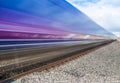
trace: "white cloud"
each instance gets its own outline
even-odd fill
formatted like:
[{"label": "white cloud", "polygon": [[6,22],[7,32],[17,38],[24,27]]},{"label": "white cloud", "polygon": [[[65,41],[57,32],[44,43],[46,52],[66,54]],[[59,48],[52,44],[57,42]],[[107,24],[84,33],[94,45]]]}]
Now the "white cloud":
[{"label": "white cloud", "polygon": [[120,32],[113,32],[113,34],[114,34],[118,37],[120,37]]},{"label": "white cloud", "polygon": [[120,31],[120,0],[98,0],[94,3],[89,1],[88,3],[86,0],[84,1],[86,2],[80,3],[76,3],[76,1],[78,2],[82,0],[66,0],[69,2],[74,5],[74,6],[82,11],[97,23],[102,26],[109,31],[113,32],[115,34],[118,36],[118,34]]}]

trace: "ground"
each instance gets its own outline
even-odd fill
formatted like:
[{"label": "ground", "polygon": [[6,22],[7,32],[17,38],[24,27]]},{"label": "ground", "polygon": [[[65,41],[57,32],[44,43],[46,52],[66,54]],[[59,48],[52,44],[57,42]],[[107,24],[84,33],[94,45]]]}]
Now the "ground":
[{"label": "ground", "polygon": [[40,72],[36,72],[29,75],[21,78],[14,82],[12,83],[120,83],[120,42],[116,41],[95,51],[90,53],[75,60],[68,62],[63,65],[61,65],[57,67],[47,70]]}]

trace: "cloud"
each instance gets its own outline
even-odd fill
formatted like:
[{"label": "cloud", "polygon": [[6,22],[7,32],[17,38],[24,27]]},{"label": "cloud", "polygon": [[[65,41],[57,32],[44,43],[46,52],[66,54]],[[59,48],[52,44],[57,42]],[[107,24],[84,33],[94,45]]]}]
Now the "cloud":
[{"label": "cloud", "polygon": [[120,32],[113,32],[113,34],[114,34],[118,37],[120,37]]},{"label": "cloud", "polygon": [[[69,2],[74,6],[82,11],[97,23],[109,31],[112,32],[118,36],[118,35],[120,31],[120,0],[96,0],[92,1],[94,0],[91,0],[87,1],[89,0],[84,0],[84,3],[83,0],[66,0]],[[76,3],[79,2],[81,3]]]}]

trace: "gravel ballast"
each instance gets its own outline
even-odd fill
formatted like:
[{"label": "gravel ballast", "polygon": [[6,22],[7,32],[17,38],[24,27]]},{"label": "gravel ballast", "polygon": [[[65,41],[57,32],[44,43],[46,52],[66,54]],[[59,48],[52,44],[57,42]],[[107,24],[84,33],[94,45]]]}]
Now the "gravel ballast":
[{"label": "gravel ballast", "polygon": [[120,42],[117,41],[110,44],[92,52],[74,60],[66,63],[62,65],[58,66],[54,68],[48,69],[50,70],[45,70],[41,72],[35,72],[27,76],[21,78],[13,82],[14,83],[120,83]]}]

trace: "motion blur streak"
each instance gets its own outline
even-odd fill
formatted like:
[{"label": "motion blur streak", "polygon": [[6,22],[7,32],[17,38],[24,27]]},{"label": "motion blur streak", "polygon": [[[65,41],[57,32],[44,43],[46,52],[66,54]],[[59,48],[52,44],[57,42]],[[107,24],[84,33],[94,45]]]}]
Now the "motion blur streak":
[{"label": "motion blur streak", "polygon": [[97,24],[84,14],[80,11],[78,10],[66,1],[64,0],[11,0],[0,0],[0,39],[101,39],[105,38],[114,37],[114,35],[107,31]]},{"label": "motion blur streak", "polygon": [[[31,40],[25,40],[27,41],[23,40],[16,40],[18,41],[14,40],[11,41],[7,40],[8,41],[4,40],[2,41],[0,41],[0,51],[10,50],[14,50],[26,48],[31,48],[42,47],[51,46],[55,46],[64,45],[64,46],[72,44],[70,45],[74,44],[72,45],[77,44],[87,44],[91,43],[98,42],[98,40],[33,40],[35,41]],[[101,41],[103,41],[102,39]],[[99,41],[100,43],[100,40]]]}]

